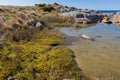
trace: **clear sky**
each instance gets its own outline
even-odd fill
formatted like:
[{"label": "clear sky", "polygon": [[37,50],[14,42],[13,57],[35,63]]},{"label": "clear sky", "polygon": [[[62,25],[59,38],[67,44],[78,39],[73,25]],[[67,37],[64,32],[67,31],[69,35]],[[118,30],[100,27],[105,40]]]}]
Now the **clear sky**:
[{"label": "clear sky", "polygon": [[84,8],[90,9],[101,10],[105,9],[103,10],[120,10],[120,0],[0,0],[0,5],[23,5],[21,6],[26,5],[34,5],[36,3],[52,3],[56,2],[63,5],[71,6],[72,7],[73,6],[79,8],[86,9]]}]

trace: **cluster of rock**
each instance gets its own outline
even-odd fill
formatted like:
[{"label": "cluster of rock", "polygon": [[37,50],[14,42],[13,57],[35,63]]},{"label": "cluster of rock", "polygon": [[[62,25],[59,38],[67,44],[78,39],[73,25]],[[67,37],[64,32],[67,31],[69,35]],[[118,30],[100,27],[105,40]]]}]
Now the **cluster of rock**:
[{"label": "cluster of rock", "polygon": [[88,23],[92,23],[96,22],[101,21],[102,17],[102,16],[95,13],[79,13],[75,15],[75,21],[79,23],[84,23],[84,24]]},{"label": "cluster of rock", "polygon": [[103,16],[96,11],[92,10],[83,10],[79,9],[81,10],[77,9],[77,11],[75,8],[75,10],[67,12],[62,13],[62,15],[67,16],[73,16],[74,17],[76,22],[79,23],[92,23],[97,22],[102,20]]},{"label": "cluster of rock", "polygon": [[103,18],[102,22],[105,23],[112,23],[112,21],[109,20],[112,18],[113,18],[113,22],[115,23],[120,23],[120,12],[116,12],[118,13],[111,13],[104,15],[103,14]]}]

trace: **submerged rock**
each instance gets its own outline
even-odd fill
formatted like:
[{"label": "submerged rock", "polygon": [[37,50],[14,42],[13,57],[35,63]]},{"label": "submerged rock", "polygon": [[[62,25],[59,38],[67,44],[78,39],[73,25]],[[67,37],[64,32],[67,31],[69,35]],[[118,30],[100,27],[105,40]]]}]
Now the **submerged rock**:
[{"label": "submerged rock", "polygon": [[83,34],[79,36],[81,37],[88,40],[94,41],[94,39],[89,36],[85,34]]}]

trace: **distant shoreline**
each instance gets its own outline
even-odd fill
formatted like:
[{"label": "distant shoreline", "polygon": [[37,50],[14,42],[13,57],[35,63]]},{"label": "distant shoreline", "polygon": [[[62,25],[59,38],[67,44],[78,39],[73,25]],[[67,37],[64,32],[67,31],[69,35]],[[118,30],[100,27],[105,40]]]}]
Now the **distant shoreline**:
[{"label": "distant shoreline", "polygon": [[98,12],[107,13],[115,13],[120,12],[120,10],[97,10]]}]

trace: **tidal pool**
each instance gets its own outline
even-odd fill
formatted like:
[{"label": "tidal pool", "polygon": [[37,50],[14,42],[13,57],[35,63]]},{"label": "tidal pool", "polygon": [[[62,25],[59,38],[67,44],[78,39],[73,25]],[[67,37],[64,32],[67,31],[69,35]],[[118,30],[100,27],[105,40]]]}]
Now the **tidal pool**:
[{"label": "tidal pool", "polygon": [[[78,64],[81,69],[82,67],[83,72],[90,77],[95,77],[101,80],[120,80],[120,29],[118,23],[117,26],[115,24],[111,24],[109,25],[100,23],[90,27],[77,29],[71,28],[61,28],[60,31],[61,32],[64,34],[67,40],[66,46],[70,47],[75,53],[77,64]],[[81,34],[85,34],[93,38],[95,40],[93,41],[87,40],[80,37]]]}]

